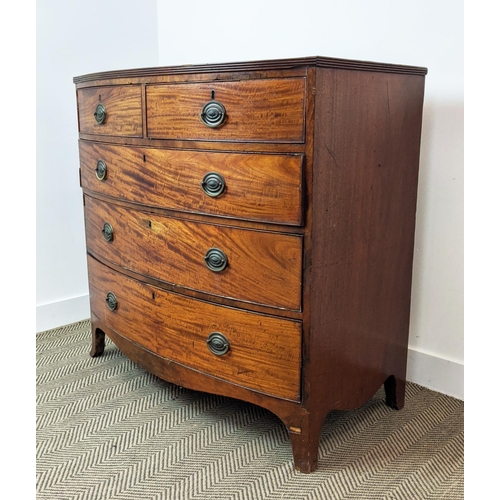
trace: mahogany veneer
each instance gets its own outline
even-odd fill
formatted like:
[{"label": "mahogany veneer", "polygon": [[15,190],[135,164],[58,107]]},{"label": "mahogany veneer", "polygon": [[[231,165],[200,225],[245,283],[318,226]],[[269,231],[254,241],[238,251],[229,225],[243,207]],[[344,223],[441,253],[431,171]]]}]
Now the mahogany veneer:
[{"label": "mahogany veneer", "polygon": [[[221,81],[200,83],[146,85],[147,113],[147,125],[148,137],[168,139],[186,139],[220,141],[297,142],[304,141],[304,123],[305,79],[301,78],[265,79],[225,82]],[[230,110],[223,126],[215,130],[206,127],[200,119],[200,111],[207,100],[207,96],[211,96],[225,105]]]},{"label": "mahogany veneer", "polygon": [[384,383],[388,405],[400,409],[404,403],[417,186],[425,68],[318,57],[297,59],[115,71],[75,77],[80,137],[81,182],[84,196],[92,324],[92,357],[102,354],[107,334],[127,356],[162,379],[189,388],[237,398],[265,407],[277,415],[289,431],[296,468],[311,473],[316,467],[321,424],[331,410],[349,410],[364,404]]}]

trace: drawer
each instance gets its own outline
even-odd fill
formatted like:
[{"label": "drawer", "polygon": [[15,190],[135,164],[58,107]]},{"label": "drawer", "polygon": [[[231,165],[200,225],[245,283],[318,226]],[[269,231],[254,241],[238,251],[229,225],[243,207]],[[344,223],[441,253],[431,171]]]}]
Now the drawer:
[{"label": "drawer", "polygon": [[172,150],[120,146],[80,141],[81,180],[83,188],[110,196],[152,206],[184,211],[267,222],[297,225],[302,224],[302,154],[276,154],[230,153]]},{"label": "drawer", "polygon": [[[304,143],[305,115],[305,78],[283,78],[239,81],[148,85],[146,88],[147,132],[149,138],[219,141],[249,141],[287,143]],[[206,116],[211,126],[207,126],[200,118],[206,104]],[[215,126],[219,118],[225,116],[224,121],[219,126]]]},{"label": "drawer", "polygon": [[116,86],[108,86],[77,89],[78,116],[79,122],[79,132],[85,134],[116,136],[137,137],[143,137],[142,122],[141,85],[120,85]]},{"label": "drawer", "polygon": [[[96,316],[119,333],[149,350],[173,361],[232,383],[260,392],[287,399],[300,400],[301,322],[283,319],[211,304],[166,291],[121,275],[90,257],[88,261],[91,309]],[[117,301],[107,299],[110,291]]]},{"label": "drawer", "polygon": [[[301,310],[302,236],[243,229],[177,219],[126,208],[85,197],[85,210],[87,246],[91,253],[141,274],[183,287],[233,299],[287,309]],[[108,241],[103,237],[106,233]]]}]

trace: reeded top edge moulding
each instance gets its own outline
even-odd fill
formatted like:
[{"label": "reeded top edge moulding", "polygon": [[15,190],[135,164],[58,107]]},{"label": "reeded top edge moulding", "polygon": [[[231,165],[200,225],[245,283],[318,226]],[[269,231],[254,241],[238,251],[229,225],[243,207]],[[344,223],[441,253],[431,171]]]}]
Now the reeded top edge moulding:
[{"label": "reeded top edge moulding", "polygon": [[425,76],[428,68],[423,67],[363,61],[314,56],[310,57],[241,62],[206,64],[173,66],[165,67],[156,67],[99,72],[75,77],[72,81],[76,84],[96,80],[103,80],[119,78],[127,78],[181,74],[200,73],[271,70],[291,69],[310,66],[351,70],[371,71],[404,74],[409,74]]}]

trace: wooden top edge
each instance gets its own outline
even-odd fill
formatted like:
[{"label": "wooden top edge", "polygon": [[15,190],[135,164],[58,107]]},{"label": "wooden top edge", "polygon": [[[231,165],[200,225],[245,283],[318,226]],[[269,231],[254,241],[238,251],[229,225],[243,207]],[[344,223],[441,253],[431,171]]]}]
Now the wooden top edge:
[{"label": "wooden top edge", "polygon": [[425,76],[428,68],[412,66],[392,64],[314,56],[312,57],[242,62],[208,64],[142,68],[100,72],[74,77],[73,82],[76,84],[96,80],[153,76],[180,74],[223,72],[289,69],[306,66],[311,66],[353,70],[384,72],[420,75]]}]

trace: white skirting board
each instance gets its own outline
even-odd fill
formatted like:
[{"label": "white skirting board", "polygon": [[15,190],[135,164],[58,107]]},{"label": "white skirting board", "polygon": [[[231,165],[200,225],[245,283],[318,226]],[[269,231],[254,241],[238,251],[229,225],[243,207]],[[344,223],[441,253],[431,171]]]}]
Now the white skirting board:
[{"label": "white skirting board", "polygon": [[[464,399],[464,364],[444,359],[437,356],[410,348],[408,355],[407,379],[435,391],[449,395],[462,400]],[[40,332],[90,318],[89,295],[74,298],[39,306],[36,310],[36,331]]]},{"label": "white skirting board", "polygon": [[411,381],[430,389],[459,399],[464,401],[464,364],[459,362],[445,359],[432,354],[415,350],[410,347],[408,353],[407,376],[407,380]]},{"label": "white skirting board", "polygon": [[40,332],[80,321],[90,318],[90,309],[89,294],[77,297],[42,305],[36,307],[36,332]]}]

